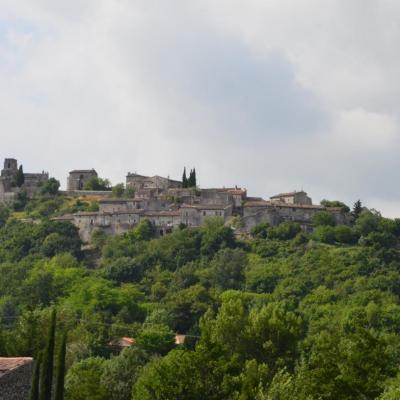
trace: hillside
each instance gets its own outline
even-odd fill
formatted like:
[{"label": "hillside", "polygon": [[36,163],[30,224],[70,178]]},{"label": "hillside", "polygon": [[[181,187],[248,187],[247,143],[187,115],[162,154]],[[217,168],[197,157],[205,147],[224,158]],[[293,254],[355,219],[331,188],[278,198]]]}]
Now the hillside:
[{"label": "hillside", "polygon": [[[62,197],[25,204],[16,215],[0,209],[0,355],[36,357],[44,347],[52,309],[56,308],[58,321],[57,344],[63,330],[68,332],[67,353],[66,399],[214,400],[289,399],[298,400],[339,399],[398,399],[400,391],[399,359],[400,347],[400,220],[383,219],[377,212],[365,209],[356,215],[352,226],[336,225],[323,213],[315,221],[317,227],[312,235],[303,233],[296,224],[285,223],[277,227],[257,226],[249,239],[238,239],[231,228],[224,226],[218,218],[210,218],[203,227],[194,229],[183,228],[159,239],[153,239],[153,227],[147,220],[123,235],[110,237],[100,234],[94,236],[90,255],[82,248],[77,229],[71,223],[50,221],[50,217],[72,210],[96,208],[96,202],[72,201]],[[133,345],[122,350],[116,345],[122,337],[132,338]],[[184,344],[176,344],[176,334],[184,335]],[[94,253],[97,267],[90,260]]]}]

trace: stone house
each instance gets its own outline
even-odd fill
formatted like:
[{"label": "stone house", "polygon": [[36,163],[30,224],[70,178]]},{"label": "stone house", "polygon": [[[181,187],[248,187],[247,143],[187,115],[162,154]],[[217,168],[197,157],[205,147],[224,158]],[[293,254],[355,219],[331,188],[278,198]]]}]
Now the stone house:
[{"label": "stone house", "polygon": [[294,192],[283,193],[269,197],[272,202],[284,203],[289,204],[312,205],[312,198],[308,197],[306,192],[302,191],[292,191]]},{"label": "stone house", "polygon": [[185,225],[189,227],[197,227],[202,226],[207,218],[214,217],[220,217],[226,222],[228,218],[232,216],[232,212],[233,208],[232,204],[197,204],[191,205],[187,204],[183,204],[180,208],[180,214],[181,222]]},{"label": "stone house", "polygon": [[33,359],[29,357],[20,357],[16,358],[0,357],[0,400],[24,400],[28,399],[31,386],[31,380],[33,363]]},{"label": "stone house", "polygon": [[152,177],[140,175],[135,173],[128,173],[126,179],[126,187],[131,188],[138,192],[145,190],[159,189],[161,191],[165,191],[171,188],[182,188],[182,182],[174,180],[156,175]]},{"label": "stone house", "polygon": [[93,177],[98,177],[98,176],[97,172],[93,169],[89,169],[91,170],[74,170],[69,172],[69,175],[67,181],[67,190],[70,191],[78,191],[83,190],[86,183]]}]

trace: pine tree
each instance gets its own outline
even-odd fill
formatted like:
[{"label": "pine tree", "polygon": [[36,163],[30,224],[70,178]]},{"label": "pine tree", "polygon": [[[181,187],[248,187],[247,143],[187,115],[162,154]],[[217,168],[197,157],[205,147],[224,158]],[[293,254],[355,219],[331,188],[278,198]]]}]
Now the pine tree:
[{"label": "pine tree", "polygon": [[55,332],[56,326],[56,312],[54,308],[51,315],[51,321],[49,329],[47,341],[43,356],[43,360],[40,377],[40,393],[39,400],[51,400],[52,384],[53,373],[54,355]]},{"label": "pine tree", "polygon": [[17,187],[21,187],[24,183],[25,178],[24,177],[23,167],[24,166],[20,165],[15,178],[15,182]]},{"label": "pine tree", "polygon": [[182,186],[183,188],[187,188],[188,186],[188,181],[186,173],[186,167],[184,167],[184,170],[182,180]]},{"label": "pine tree", "polygon": [[356,220],[360,215],[363,210],[363,208],[362,204],[360,200],[356,201],[353,207],[352,215],[353,215]]},{"label": "pine tree", "polygon": [[55,395],[54,400],[64,400],[64,388],[65,368],[66,346],[67,337],[67,333],[65,331],[62,336],[57,362],[57,371],[56,380]]},{"label": "pine tree", "polygon": [[39,385],[40,377],[41,357],[41,353],[39,353],[39,354],[36,361],[33,373],[32,380],[30,396],[30,400],[39,400]]}]

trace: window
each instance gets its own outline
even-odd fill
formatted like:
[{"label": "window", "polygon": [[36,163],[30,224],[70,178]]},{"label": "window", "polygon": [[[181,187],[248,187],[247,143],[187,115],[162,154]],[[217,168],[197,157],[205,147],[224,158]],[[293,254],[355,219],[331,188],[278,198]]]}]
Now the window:
[{"label": "window", "polygon": [[203,211],[203,216],[206,216],[206,211]]}]

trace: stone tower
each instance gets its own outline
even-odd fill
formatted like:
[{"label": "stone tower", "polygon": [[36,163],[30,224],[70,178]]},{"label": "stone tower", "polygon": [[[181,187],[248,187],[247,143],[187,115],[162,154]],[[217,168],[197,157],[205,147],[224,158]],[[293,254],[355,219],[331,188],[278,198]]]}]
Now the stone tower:
[{"label": "stone tower", "polygon": [[6,158],[4,162],[4,167],[1,173],[1,176],[8,177],[14,177],[16,174],[18,170],[18,163],[16,159],[8,158]]}]

